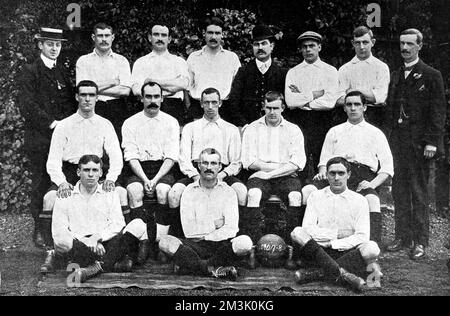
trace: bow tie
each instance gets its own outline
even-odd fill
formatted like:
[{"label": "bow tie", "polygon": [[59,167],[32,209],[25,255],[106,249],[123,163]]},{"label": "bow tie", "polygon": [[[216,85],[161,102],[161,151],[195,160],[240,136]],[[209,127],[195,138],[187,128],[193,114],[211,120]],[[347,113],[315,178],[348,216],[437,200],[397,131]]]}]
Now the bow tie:
[{"label": "bow tie", "polygon": [[414,66],[415,65],[411,66],[405,67],[404,68],[405,73],[407,71],[412,71],[412,70]]}]

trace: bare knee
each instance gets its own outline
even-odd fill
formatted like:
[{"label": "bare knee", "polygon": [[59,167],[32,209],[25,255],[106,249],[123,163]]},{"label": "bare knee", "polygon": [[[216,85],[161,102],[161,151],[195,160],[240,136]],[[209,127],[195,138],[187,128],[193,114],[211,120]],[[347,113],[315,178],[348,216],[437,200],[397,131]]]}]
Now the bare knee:
[{"label": "bare knee", "polygon": [[311,239],[311,237],[305,228],[298,226],[291,232],[291,237],[292,241],[297,243],[301,246],[303,246],[307,244]]},{"label": "bare knee", "polygon": [[252,207],[257,207],[261,204],[260,203],[262,196],[262,192],[260,189],[256,188],[251,188],[253,189],[248,190],[247,199],[247,206]]},{"label": "bare knee", "polygon": [[372,262],[378,259],[378,258],[380,254],[380,249],[377,243],[373,241],[369,241],[362,243],[358,248],[363,259],[368,263]]},{"label": "bare knee", "polygon": [[143,187],[141,183],[135,182],[136,183],[132,183],[127,186],[127,191],[130,202],[130,206],[133,207],[137,207],[141,205],[142,205],[142,201],[144,194],[144,192]]},{"label": "bare knee", "polygon": [[237,194],[238,202],[239,205],[244,206],[247,204],[247,190],[246,186],[242,183],[237,182],[237,183],[232,184],[231,188],[232,187],[236,193]]},{"label": "bare knee", "polygon": [[141,240],[145,239],[143,238],[146,234],[147,230],[147,226],[146,225],[142,220],[143,219],[133,219],[126,227],[125,226],[124,233],[128,232],[140,240]]},{"label": "bare knee", "polygon": [[290,206],[292,206],[296,207],[301,206],[302,200],[302,195],[300,192],[296,191],[293,191],[288,194],[289,207]]},{"label": "bare knee", "polygon": [[54,205],[56,200],[56,195],[57,191],[53,190],[48,192],[44,195],[43,202],[43,209],[46,210],[53,210]]},{"label": "bare knee", "polygon": [[177,183],[173,185],[168,194],[168,199],[169,207],[172,208],[176,208],[180,206],[180,202],[182,194],[184,191],[186,187],[185,185],[180,183]]},{"label": "bare knee", "polygon": [[373,194],[369,194],[364,197],[367,199],[369,206],[370,213],[371,212],[380,212],[381,210],[380,201],[379,197]]},{"label": "bare knee", "polygon": [[128,199],[127,190],[124,188],[120,186],[117,186],[115,189],[119,197],[121,205],[123,206],[128,205]]},{"label": "bare knee", "polygon": [[159,242],[159,249],[165,253],[171,256],[172,256],[176,253],[178,249],[182,244],[182,242],[177,238],[173,236],[169,235],[164,235],[166,236],[162,236]]},{"label": "bare knee", "polygon": [[313,185],[307,185],[303,187],[301,191],[302,191],[302,204],[305,205],[307,204],[307,201],[309,197],[312,192],[317,191],[317,188]]},{"label": "bare knee", "polygon": [[242,235],[235,238],[231,241],[232,245],[233,252],[238,256],[244,256],[248,254],[251,250],[253,246],[253,243],[250,237],[246,235]]},{"label": "bare knee", "polygon": [[168,202],[168,195],[171,188],[171,186],[167,184],[159,183],[156,186],[156,195],[158,203],[161,204],[166,205]]}]

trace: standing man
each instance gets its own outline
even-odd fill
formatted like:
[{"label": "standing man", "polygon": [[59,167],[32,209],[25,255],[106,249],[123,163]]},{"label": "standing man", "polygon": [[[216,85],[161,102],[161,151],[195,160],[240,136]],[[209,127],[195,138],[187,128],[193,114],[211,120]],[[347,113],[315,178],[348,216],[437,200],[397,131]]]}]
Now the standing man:
[{"label": "standing man", "polygon": [[265,25],[256,25],[252,31],[252,37],[253,41],[252,45],[255,58],[253,61],[241,67],[237,73],[232,85],[231,92],[229,97],[230,107],[230,122],[239,127],[249,124],[264,115],[264,95],[270,91],[284,91],[285,82],[287,70],[276,65],[271,57],[275,44],[275,39],[274,35],[269,27]]},{"label": "standing man", "polygon": [[351,175],[350,166],[344,157],[335,157],[326,162],[327,179],[330,185],[310,195],[302,226],[294,229],[291,234],[292,239],[301,258],[306,264],[310,264],[319,268],[318,270],[298,270],[295,274],[296,281],[301,284],[322,279],[334,282],[342,282],[357,291],[364,289],[365,281],[360,277],[366,275],[366,271],[371,270],[380,277],[382,276],[377,260],[380,253],[378,245],[369,239],[370,226],[369,221],[369,210],[367,201],[363,196],[348,189],[347,182]]},{"label": "standing man", "polygon": [[154,25],[148,38],[152,46],[152,52],[140,58],[134,63],[132,73],[132,88],[134,96],[142,97],[141,90],[144,84],[148,82],[154,82],[162,87],[164,100],[161,105],[161,110],[177,119],[179,124],[183,124],[185,117],[186,110],[184,102],[184,90],[189,86],[189,76],[187,64],[185,60],[168,52],[168,45],[171,41],[168,27],[163,25]]},{"label": "standing man", "polygon": [[115,191],[106,192],[102,190],[98,181],[102,174],[102,161],[97,155],[84,155],[79,160],[77,173],[80,179],[74,187],[73,194],[68,198],[57,198],[55,205],[55,214],[52,228],[56,254],[64,256],[73,263],[77,263],[82,267],[74,272],[79,276],[80,282],[84,282],[102,272],[131,272],[136,255],[136,251],[139,241],[147,240],[147,233],[144,221],[136,219],[126,225],[120,209],[119,197]]},{"label": "standing man", "polygon": [[130,94],[131,88],[131,74],[130,65],[127,59],[123,56],[113,52],[111,47],[115,37],[112,27],[104,23],[99,23],[94,26],[92,35],[91,36],[95,46],[93,52],[89,54],[81,56],[76,63],[76,83],[85,80],[89,80],[94,81],[97,85],[99,90],[98,95],[98,100],[96,106],[96,113],[101,116],[111,121],[118,136],[121,140],[121,128],[124,121],[128,116],[126,98]]},{"label": "standing man", "polygon": [[387,251],[397,251],[406,246],[411,248],[410,258],[414,260],[423,258],[426,254],[425,249],[428,245],[429,239],[429,204],[427,187],[430,161],[442,153],[443,147],[442,141],[446,114],[446,107],[444,89],[444,84],[441,73],[423,62],[418,56],[423,44],[423,34],[416,29],[407,29],[400,34],[400,49],[404,64],[401,68],[393,72],[390,85],[388,102],[389,116],[388,124],[391,131],[390,139],[393,151],[395,172],[393,180],[393,195],[395,207],[395,240],[388,246]]},{"label": "standing man", "polygon": [[[180,149],[180,158],[179,162],[181,171],[187,177],[180,180],[174,185],[169,193],[169,206],[172,208],[179,208],[181,196],[187,185],[196,181],[201,177],[198,168],[198,159],[200,152],[207,148],[215,148],[221,152],[221,164],[223,168],[217,176],[218,180],[224,181],[236,191],[240,210],[246,206],[247,196],[247,190],[244,184],[236,177],[242,168],[241,157],[241,136],[238,128],[222,119],[219,114],[219,110],[222,105],[219,91],[214,88],[208,88],[203,91],[201,99],[201,105],[204,111],[203,118],[190,123],[183,128]],[[178,210],[173,213],[179,213]]]},{"label": "standing man", "polygon": [[369,204],[370,218],[370,234],[371,240],[381,243],[382,223],[380,200],[376,189],[394,175],[393,157],[386,137],[381,130],[365,121],[364,114],[367,108],[364,93],[357,91],[351,91],[345,97],[345,103],[344,110],[348,116],[348,121],[330,129],[326,136],[321,153],[319,167],[319,172],[314,178],[313,185],[304,186],[302,190],[303,202],[307,201],[311,190],[321,189],[328,186],[326,164],[333,157],[343,157],[349,161],[352,172],[348,182],[348,187],[366,197]]},{"label": "standing man", "polygon": [[239,229],[238,225],[239,219],[237,197],[235,191],[224,182],[218,179],[218,175],[222,169],[220,152],[212,148],[207,148],[201,151],[199,158],[199,177],[195,182],[188,185],[181,198],[181,221],[186,239],[179,239],[170,235],[163,236],[159,244],[160,250],[172,257],[178,273],[199,275],[236,280],[238,274],[236,268],[232,265],[251,252],[253,244],[251,239],[247,236],[236,236]]},{"label": "standing man", "polygon": [[352,42],[356,55],[352,60],[342,66],[339,70],[339,94],[338,105],[342,106],[345,105],[345,95],[352,90],[356,90],[362,92],[367,102],[367,109],[365,114],[368,122],[378,127],[382,127],[385,117],[385,111],[384,107],[388,92],[390,77],[389,66],[372,55],[371,51],[376,41],[371,30],[364,26],[359,26],[353,32],[353,38]]},{"label": "standing man", "polygon": [[332,110],[335,106],[338,95],[338,72],[334,67],[324,62],[320,59],[319,54],[322,48],[322,36],[315,32],[309,31],[300,35],[297,40],[304,58],[303,62],[288,71],[286,78],[285,93],[287,107],[289,108],[286,114],[287,119],[295,123],[301,127],[306,139],[306,152],[308,159],[308,173],[312,172],[311,177],[317,173],[315,169],[318,164],[322,145],[326,134],[332,123]]},{"label": "standing man", "polygon": [[[178,161],[180,128],[176,119],[160,110],[163,99],[163,88],[156,83],[148,82],[142,86],[141,99],[143,106],[143,111],[134,115],[125,121],[122,129],[124,156],[125,161],[128,162],[131,170],[127,180],[127,188],[131,212],[131,218],[140,218],[147,222],[150,241],[159,241],[160,236],[168,234],[172,217],[168,207],[168,194],[175,181],[172,169],[174,163]],[[155,213],[157,228],[155,232],[153,219],[149,211],[143,209],[143,195],[156,196]]]},{"label": "standing man", "polygon": [[243,234],[248,234],[256,243],[262,235],[264,227],[264,221],[261,207],[273,193],[277,194],[288,207],[286,218],[287,225],[286,230],[287,234],[300,224],[301,196],[301,182],[296,172],[303,170],[306,160],[303,135],[299,127],[283,118],[282,113],[285,107],[283,96],[278,92],[268,92],[265,96],[265,104],[264,108],[266,115],[250,124],[245,130],[243,135],[242,156],[243,167],[252,173],[247,183],[248,193],[247,210],[241,214],[241,229]]},{"label": "standing man", "polygon": [[28,158],[27,170],[31,173],[32,186],[31,191],[31,209],[35,224],[34,239],[37,246],[44,247],[45,243],[39,225],[39,214],[43,207],[43,196],[52,183],[46,171],[46,162],[52,133],[59,121],[73,113],[76,108],[73,89],[67,69],[57,61],[64,40],[62,29],[41,28],[40,34],[36,36],[41,53],[34,63],[25,66],[21,75],[20,82],[22,89],[19,98],[22,114],[25,119],[25,126],[24,149]]},{"label": "standing man", "polygon": [[202,118],[202,112],[200,104],[201,94],[206,88],[211,87],[216,88],[220,93],[223,104],[222,109],[222,116],[226,121],[230,121],[230,112],[228,100],[233,79],[241,65],[238,57],[235,53],[225,49],[222,46],[222,37],[223,21],[216,17],[212,17],[205,20],[205,37],[206,45],[200,50],[191,53],[187,60],[190,77],[190,85],[189,90],[191,98],[191,104],[189,110],[191,118]]}]

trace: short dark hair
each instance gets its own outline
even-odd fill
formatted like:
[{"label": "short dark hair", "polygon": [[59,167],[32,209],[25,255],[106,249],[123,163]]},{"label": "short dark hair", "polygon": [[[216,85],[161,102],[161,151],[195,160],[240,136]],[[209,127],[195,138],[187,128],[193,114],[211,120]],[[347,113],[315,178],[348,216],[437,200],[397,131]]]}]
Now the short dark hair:
[{"label": "short dark hair", "polygon": [[205,95],[216,94],[218,95],[220,101],[221,95],[220,97],[220,93],[216,88],[210,87],[203,90],[203,92],[201,94],[201,100],[203,100],[203,96]]},{"label": "short dark hair", "polygon": [[98,95],[98,86],[94,81],[88,80],[83,80],[79,82],[76,87],[76,93],[78,94],[81,87],[94,87],[96,88],[96,92]]},{"label": "short dark hair", "polygon": [[98,156],[93,154],[86,154],[88,155],[83,155],[79,160],[78,164],[78,168],[81,169],[81,165],[88,164],[86,163],[93,162],[97,164],[100,164],[100,167],[103,168],[103,163],[102,159]]},{"label": "short dark hair", "polygon": [[375,37],[374,36],[373,31],[369,28],[365,26],[360,26],[356,28],[355,28],[353,32],[353,37],[360,37],[366,35],[364,34],[369,34],[369,35],[371,39]]},{"label": "short dark hair", "polygon": [[206,30],[207,27],[211,25],[215,25],[221,27],[223,30],[224,24],[224,23],[219,17],[213,16],[215,17],[208,17],[204,22],[204,29]]},{"label": "short dark hair", "polygon": [[355,90],[348,92],[345,96],[344,100],[345,102],[347,98],[353,96],[359,96],[361,100],[362,104],[366,104],[366,98],[363,93],[357,90]]},{"label": "short dark hair", "polygon": [[141,96],[144,96],[144,90],[146,86],[155,87],[153,86],[158,86],[160,89],[161,97],[163,93],[162,87],[157,83],[152,81],[150,81],[145,83],[144,83],[142,87],[141,88]]},{"label": "short dark hair", "polygon": [[329,167],[334,164],[342,164],[346,168],[347,172],[350,172],[351,170],[351,166],[349,162],[345,158],[341,157],[334,157],[330,159],[329,159],[326,165],[326,169],[328,172]]},{"label": "short dark hair", "polygon": [[221,161],[221,155],[219,151],[214,148],[207,148],[203,150],[202,150],[199,155],[199,161],[201,161],[201,158],[203,154],[214,155],[212,154],[217,154],[219,157],[219,161]]},{"label": "short dark hair", "polygon": [[265,94],[264,99],[264,100],[268,102],[272,102],[277,100],[281,100],[283,105],[284,105],[284,97],[282,93],[277,91],[269,91]]},{"label": "short dark hair", "polygon": [[96,34],[96,30],[99,29],[103,30],[106,29],[110,29],[112,34],[114,34],[114,32],[113,28],[109,25],[105,23],[101,22],[96,24],[95,24],[93,28],[93,34]]},{"label": "short dark hair", "polygon": [[418,30],[414,28],[410,28],[403,31],[402,31],[400,35],[416,35],[416,40],[417,44],[421,44],[423,41],[423,34]]}]

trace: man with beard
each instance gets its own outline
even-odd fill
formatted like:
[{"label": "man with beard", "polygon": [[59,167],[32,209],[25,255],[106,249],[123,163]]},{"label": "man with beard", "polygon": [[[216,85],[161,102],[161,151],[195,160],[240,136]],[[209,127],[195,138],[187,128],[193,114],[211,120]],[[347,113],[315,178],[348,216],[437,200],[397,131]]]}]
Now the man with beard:
[{"label": "man with beard", "polygon": [[[158,242],[161,236],[168,234],[170,222],[172,217],[168,205],[168,194],[175,181],[172,168],[179,155],[179,142],[180,128],[176,119],[160,110],[163,99],[163,88],[155,82],[147,82],[141,88],[141,100],[144,106],[143,111],[134,115],[125,121],[122,128],[122,145],[125,161],[129,163],[130,170],[126,183],[131,212],[131,218],[140,218],[147,222],[150,241]],[[154,209],[155,219],[150,211],[143,208],[143,202],[144,194],[150,196],[156,195],[157,202]],[[141,245],[142,252],[141,257],[144,262],[147,257],[150,245]],[[156,232],[154,228],[154,219],[157,224]]]},{"label": "man with beard", "polygon": [[171,41],[168,26],[158,24],[153,26],[148,38],[152,46],[152,52],[136,60],[133,66],[132,75],[132,90],[134,95],[142,97],[141,92],[142,86],[148,82],[154,82],[163,88],[163,100],[161,106],[161,110],[177,119],[179,124],[182,125],[185,119],[186,108],[184,102],[184,90],[189,86],[189,76],[187,64],[185,60],[173,54],[169,53],[168,46]]},{"label": "man with beard", "polygon": [[187,60],[190,77],[190,85],[189,90],[191,98],[191,104],[189,110],[191,117],[196,119],[201,117],[203,113],[200,104],[201,94],[206,88],[211,87],[216,88],[220,93],[223,104],[222,109],[222,115],[225,120],[230,121],[229,117],[230,112],[228,100],[233,79],[241,65],[238,57],[235,53],[225,49],[222,47],[223,25],[223,21],[216,17],[212,17],[205,20],[205,37],[206,45],[201,49],[190,54]]},{"label": "man with beard", "polygon": [[124,121],[128,116],[126,102],[126,97],[130,94],[131,88],[131,76],[130,65],[127,59],[123,56],[112,51],[112,44],[115,38],[112,27],[104,23],[99,23],[94,26],[92,37],[95,47],[93,52],[89,54],[81,56],[77,61],[76,66],[76,83],[85,80],[90,80],[95,82],[98,87],[98,99],[95,110],[97,114],[111,121],[120,140],[121,136],[120,130]]},{"label": "man with beard", "polygon": [[252,29],[253,52],[255,59],[239,69],[233,82],[229,98],[230,106],[230,122],[239,127],[249,124],[264,115],[264,95],[269,91],[283,91],[284,88],[287,69],[282,68],[275,64],[272,58],[272,53],[275,46],[275,39],[274,35],[269,27],[265,25],[257,25]]},{"label": "man with beard", "polygon": [[57,59],[61,52],[62,42],[66,40],[61,29],[41,28],[40,34],[36,36],[41,54],[32,65],[25,65],[20,78],[21,92],[18,97],[21,108],[21,113],[25,119],[25,126],[24,149],[29,161],[27,168],[30,172],[30,177],[32,181],[32,186],[30,192],[31,203],[30,208],[35,222],[34,237],[35,242],[38,247],[45,247],[46,243],[41,232],[39,215],[43,208],[43,196],[52,183],[46,171],[46,162],[52,133],[58,122],[73,113],[76,108],[74,96],[74,92],[68,71]]},{"label": "man with beard", "polygon": [[186,239],[179,239],[171,235],[163,236],[159,244],[160,249],[168,255],[172,256],[176,271],[181,274],[191,274],[236,280],[238,273],[233,264],[252,250],[253,243],[249,237],[242,235],[237,237],[239,217],[236,192],[224,182],[219,180],[217,176],[222,168],[220,152],[212,148],[207,148],[201,151],[199,158],[199,179],[188,185],[181,198],[181,221]]}]

